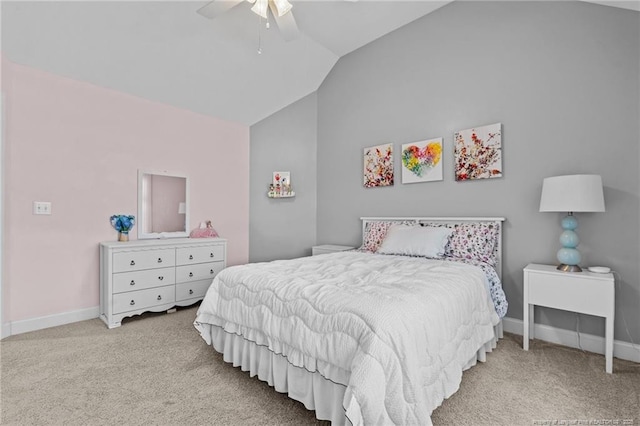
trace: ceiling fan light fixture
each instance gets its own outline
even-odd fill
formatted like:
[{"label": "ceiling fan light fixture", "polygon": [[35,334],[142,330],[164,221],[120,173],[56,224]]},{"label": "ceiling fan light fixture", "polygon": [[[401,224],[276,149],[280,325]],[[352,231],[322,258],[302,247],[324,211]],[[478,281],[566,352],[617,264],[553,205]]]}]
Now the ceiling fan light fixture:
[{"label": "ceiling fan light fixture", "polygon": [[292,5],[286,0],[271,0],[275,7],[277,11],[278,16],[280,17],[284,15],[289,12],[292,8]]},{"label": "ceiling fan light fixture", "polygon": [[[268,0],[254,0],[255,4],[251,9],[253,12],[265,19],[267,19]],[[250,1],[251,3],[251,0],[247,0]]]}]

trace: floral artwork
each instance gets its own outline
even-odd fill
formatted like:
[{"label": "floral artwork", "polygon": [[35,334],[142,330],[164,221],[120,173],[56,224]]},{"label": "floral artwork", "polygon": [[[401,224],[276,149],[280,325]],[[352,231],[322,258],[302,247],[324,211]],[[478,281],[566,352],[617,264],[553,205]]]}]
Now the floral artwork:
[{"label": "floral artwork", "polygon": [[393,153],[393,144],[385,144],[364,149],[364,185],[366,188],[383,186],[390,186],[394,184]]},{"label": "floral artwork", "polygon": [[442,155],[442,138],[406,144],[402,145],[402,184],[411,183],[433,181],[443,180]]},{"label": "floral artwork", "polygon": [[502,177],[502,171],[501,123],[500,123],[455,132],[455,147],[454,151],[455,161],[455,177],[457,181]]}]

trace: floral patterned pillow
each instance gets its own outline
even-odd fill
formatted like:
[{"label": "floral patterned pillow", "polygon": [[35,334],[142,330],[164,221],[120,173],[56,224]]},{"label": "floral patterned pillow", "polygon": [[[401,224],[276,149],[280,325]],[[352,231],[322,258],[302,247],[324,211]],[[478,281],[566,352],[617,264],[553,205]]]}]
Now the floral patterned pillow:
[{"label": "floral patterned pillow", "polygon": [[466,259],[471,259],[489,263],[491,266],[496,264],[498,229],[496,223],[463,223],[457,224],[435,223],[422,223],[423,225],[434,226],[443,226],[455,229],[445,249],[445,256]]},{"label": "floral patterned pillow", "polygon": [[452,257],[480,260],[495,266],[496,260],[495,252],[498,233],[498,227],[492,223],[464,223],[456,226],[454,231],[449,240],[449,252]]},{"label": "floral patterned pillow", "polygon": [[377,222],[368,222],[365,227],[363,242],[361,249],[372,252],[376,252],[384,239],[389,228],[393,224],[401,224],[410,225],[416,223],[413,221],[381,221]]}]

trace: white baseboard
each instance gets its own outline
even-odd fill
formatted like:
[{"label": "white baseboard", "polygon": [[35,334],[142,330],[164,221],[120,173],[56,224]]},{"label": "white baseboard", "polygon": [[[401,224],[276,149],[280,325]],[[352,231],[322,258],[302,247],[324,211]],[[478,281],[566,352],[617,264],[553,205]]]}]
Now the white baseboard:
[{"label": "white baseboard", "polygon": [[0,339],[3,339],[10,336],[11,334],[11,327],[10,323],[3,323],[1,326],[1,332]]},{"label": "white baseboard", "polygon": [[75,322],[87,320],[99,317],[99,306],[68,312],[48,316],[29,319],[25,320],[15,321],[2,325],[2,338],[27,332],[34,331]]},{"label": "white baseboard", "polygon": [[[583,333],[578,333],[575,331],[562,329],[546,325],[539,324],[535,324],[534,329],[534,335],[536,339],[579,349],[581,348],[587,351],[604,355],[605,351],[605,341],[604,337]],[[640,346],[629,343],[624,341],[614,340],[613,356],[617,358],[640,363]],[[521,335],[523,335],[523,320],[506,317],[503,320],[503,327],[505,332]]]}]

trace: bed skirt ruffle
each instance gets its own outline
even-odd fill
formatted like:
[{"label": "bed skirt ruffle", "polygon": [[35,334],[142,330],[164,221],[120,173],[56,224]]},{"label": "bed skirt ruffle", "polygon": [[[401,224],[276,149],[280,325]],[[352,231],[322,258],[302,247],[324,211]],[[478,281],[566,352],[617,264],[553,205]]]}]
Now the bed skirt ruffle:
[{"label": "bed skirt ruffle", "polygon": [[[290,364],[285,356],[272,352],[265,346],[259,345],[236,334],[226,332],[223,328],[210,324],[200,323],[199,328],[206,341],[218,352],[222,354],[224,361],[249,373],[251,377],[257,376],[261,380],[267,383],[280,393],[285,393],[291,398],[304,404],[307,409],[314,410],[317,419],[331,421],[335,425],[362,424],[352,413],[350,420],[345,413],[350,412],[357,414],[350,406],[353,401],[348,392],[346,396],[348,377],[344,377],[344,384],[329,380],[321,375],[318,371],[312,372],[300,367]],[[494,327],[494,338],[479,348],[475,356],[464,366],[465,371],[480,362],[486,362],[486,354],[495,348],[498,340],[503,337],[502,321]]]}]

